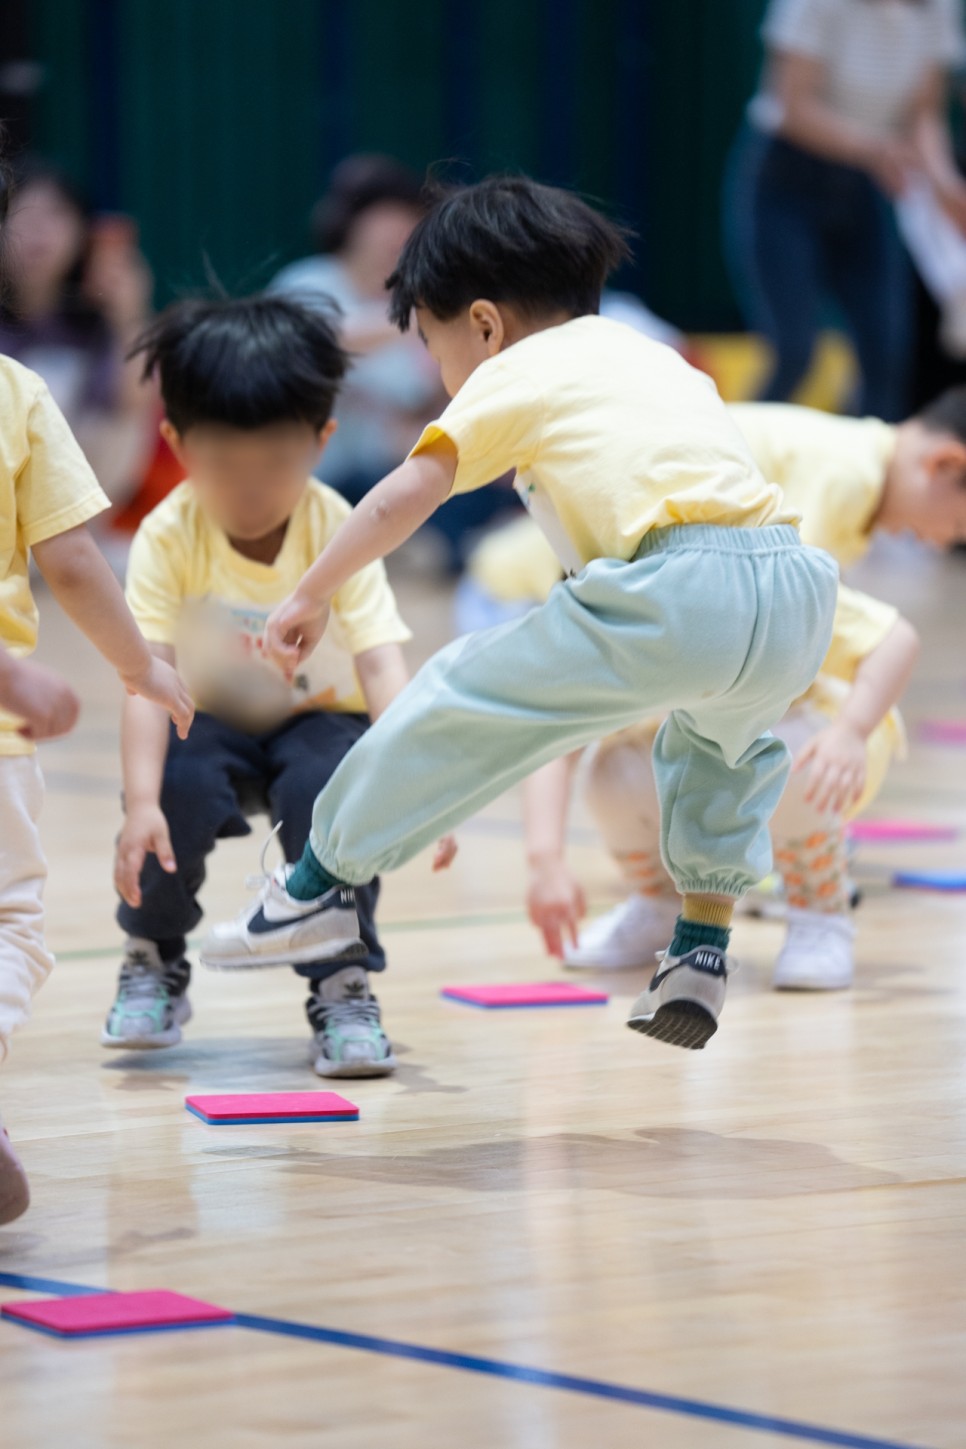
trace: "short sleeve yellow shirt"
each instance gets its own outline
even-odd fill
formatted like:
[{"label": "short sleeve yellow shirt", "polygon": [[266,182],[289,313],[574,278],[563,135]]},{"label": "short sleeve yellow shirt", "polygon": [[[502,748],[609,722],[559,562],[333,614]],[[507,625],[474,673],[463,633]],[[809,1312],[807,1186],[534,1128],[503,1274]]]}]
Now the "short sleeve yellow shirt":
[{"label": "short sleeve yellow shirt", "polygon": [[293,590],[351,510],[335,490],[310,479],[292,515],[279,555],[270,566],[242,556],[201,506],[190,480],[179,485],[140,525],[130,552],[126,591],[131,610],[148,642],[173,645],[181,672],[199,708],[252,727],[269,728],[298,710],[366,711],[353,657],[376,647],[406,641],[412,636],[400,617],[382,562],[372,563],[349,580],[335,595],[327,633],[291,686],[260,651],[267,615]]},{"label": "short sleeve yellow shirt", "polygon": [[674,350],[610,319],[589,315],[532,334],[479,365],[438,420],[424,431],[414,454],[442,435],[451,440],[459,454],[453,492],[474,490],[515,469],[517,490],[569,573],[600,557],[631,559],[648,530],[682,523],[750,527],[797,520],[783,505],[779,487],[764,478],[709,378],[686,363]]},{"label": "short sleeve yellow shirt", "polygon": [[[0,644],[19,658],[32,652],[37,643],[38,613],[30,587],[29,550],[35,545],[81,525],[109,507],[109,500],[101,489],[74,436],[41,378],[11,359],[0,355]],[[0,711],[0,756],[31,753],[34,746],[17,733],[18,720]]]},{"label": "short sleeve yellow shirt", "polygon": [[861,558],[870,546],[874,518],[882,498],[887,469],[896,448],[896,428],[873,418],[857,419],[841,417],[799,406],[767,403],[730,404],[728,411],[742,433],[764,476],[780,486],[789,507],[800,515],[803,541],[830,552],[844,568]]}]

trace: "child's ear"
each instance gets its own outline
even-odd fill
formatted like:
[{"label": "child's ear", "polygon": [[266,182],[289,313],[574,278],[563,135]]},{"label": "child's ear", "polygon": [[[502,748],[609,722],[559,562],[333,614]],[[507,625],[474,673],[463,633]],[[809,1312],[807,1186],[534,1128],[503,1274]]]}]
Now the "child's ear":
[{"label": "child's ear", "polygon": [[479,299],[472,304],[470,310],[470,326],[490,356],[494,356],[501,351],[506,340],[506,330],[503,316],[498,306],[487,300]]},{"label": "child's ear", "polygon": [[946,435],[936,439],[928,448],[924,460],[925,468],[930,482],[940,483],[953,482],[958,486],[966,471],[966,444],[954,437]]},{"label": "child's ear", "polygon": [[317,461],[322,455],[328,443],[338,428],[338,423],[336,419],[332,418],[320,429],[317,435]]},{"label": "child's ear", "polygon": [[184,454],[183,440],[181,435],[168,418],[164,417],[160,422],[159,429],[161,435],[178,461],[183,466],[187,466]]}]

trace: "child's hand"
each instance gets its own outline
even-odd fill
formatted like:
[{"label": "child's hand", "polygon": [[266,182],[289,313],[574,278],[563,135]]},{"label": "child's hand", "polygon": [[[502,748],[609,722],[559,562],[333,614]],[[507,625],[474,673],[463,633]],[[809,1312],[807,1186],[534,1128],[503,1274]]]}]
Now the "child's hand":
[{"label": "child's hand", "polygon": [[458,852],[458,843],[454,835],[450,834],[441,838],[437,844],[432,866],[433,873],[448,869]]},{"label": "child's hand", "polygon": [[264,639],[265,652],[291,681],[299,665],[310,655],[325,633],[330,613],[329,602],[310,599],[297,590],[273,611],[266,624]]},{"label": "child's hand", "polygon": [[173,874],[177,868],[166,819],[159,806],[134,806],[128,812],[116,845],[114,880],[115,886],[122,898],[133,908],[139,908],[141,904],[140,876],[148,853],[155,854],[163,870]]},{"label": "child's hand", "polygon": [[120,676],[129,694],[141,696],[163,707],[170,715],[180,739],[186,739],[194,716],[194,704],[185,686],[174,668],[164,660],[151,653],[149,666],[138,674]]},{"label": "child's hand", "polygon": [[841,721],[837,721],[819,732],[804,746],[794,763],[794,771],[810,770],[805,798],[820,811],[831,810],[841,814],[858,801],[865,787],[867,760],[866,740],[856,729]]},{"label": "child's hand", "polygon": [[18,732],[26,738],[35,741],[50,739],[66,734],[75,726],[80,710],[80,702],[72,688],[55,673],[38,664],[7,658],[0,682],[0,705],[24,721]]},{"label": "child's hand", "polygon": [[586,904],[583,890],[562,859],[557,858],[532,865],[526,906],[531,920],[543,936],[547,953],[562,959],[565,938],[576,946],[578,938],[578,923],[586,913]]}]

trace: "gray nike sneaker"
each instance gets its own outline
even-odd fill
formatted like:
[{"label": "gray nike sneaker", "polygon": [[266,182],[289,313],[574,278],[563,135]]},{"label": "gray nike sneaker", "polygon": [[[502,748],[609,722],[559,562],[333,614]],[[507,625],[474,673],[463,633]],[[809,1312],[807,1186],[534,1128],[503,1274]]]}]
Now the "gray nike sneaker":
[{"label": "gray nike sneaker", "polygon": [[116,998],[108,1014],[101,1036],[101,1044],[106,1047],[133,1050],[164,1048],[176,1045],[181,1041],[183,1027],[191,1018],[192,1012],[187,993],[191,968],[186,959],[164,964],[154,941],[132,937],[126,941]]},{"label": "gray nike sneaker", "polygon": [[307,1016],[314,1033],[311,1049],[316,1073],[324,1077],[370,1077],[390,1074],[396,1066],[390,1043],[382,1029],[379,1004],[369,991],[368,974],[361,966],[345,968],[314,984],[312,992],[306,1003]]},{"label": "gray nike sneaker", "polygon": [[702,1049],[717,1029],[717,1021],[724,1004],[728,964],[725,952],[715,947],[701,945],[681,957],[665,956],[649,986],[634,1002],[627,1025],[632,1029],[673,1045],[689,1049]]}]

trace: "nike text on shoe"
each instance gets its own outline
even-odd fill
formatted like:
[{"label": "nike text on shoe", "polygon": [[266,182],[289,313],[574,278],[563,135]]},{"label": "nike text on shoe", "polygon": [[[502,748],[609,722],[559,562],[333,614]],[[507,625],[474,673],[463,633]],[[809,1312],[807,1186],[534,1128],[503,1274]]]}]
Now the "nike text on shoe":
[{"label": "nike text on shoe", "polygon": [[346,967],[314,985],[306,1004],[307,1015],[314,1034],[311,1049],[315,1071],[320,1076],[330,1078],[370,1077],[388,1075],[396,1066],[391,1045],[382,1028],[379,1005],[369,989],[368,974],[362,967]]},{"label": "nike text on shoe", "polygon": [[728,966],[725,953],[716,947],[701,945],[681,957],[666,956],[646,991],[640,995],[632,1008],[628,1023],[632,1029],[674,1045],[689,1049],[702,1049],[717,1029],[717,1020],[724,1003]]},{"label": "nike text on shoe", "polygon": [[354,891],[349,886],[336,886],[313,900],[301,901],[289,895],[285,884],[290,867],[280,867],[264,884],[257,902],[231,922],[215,925],[201,948],[201,963],[212,969],[248,969],[339,960],[351,961],[365,958],[368,950],[360,938]]}]

